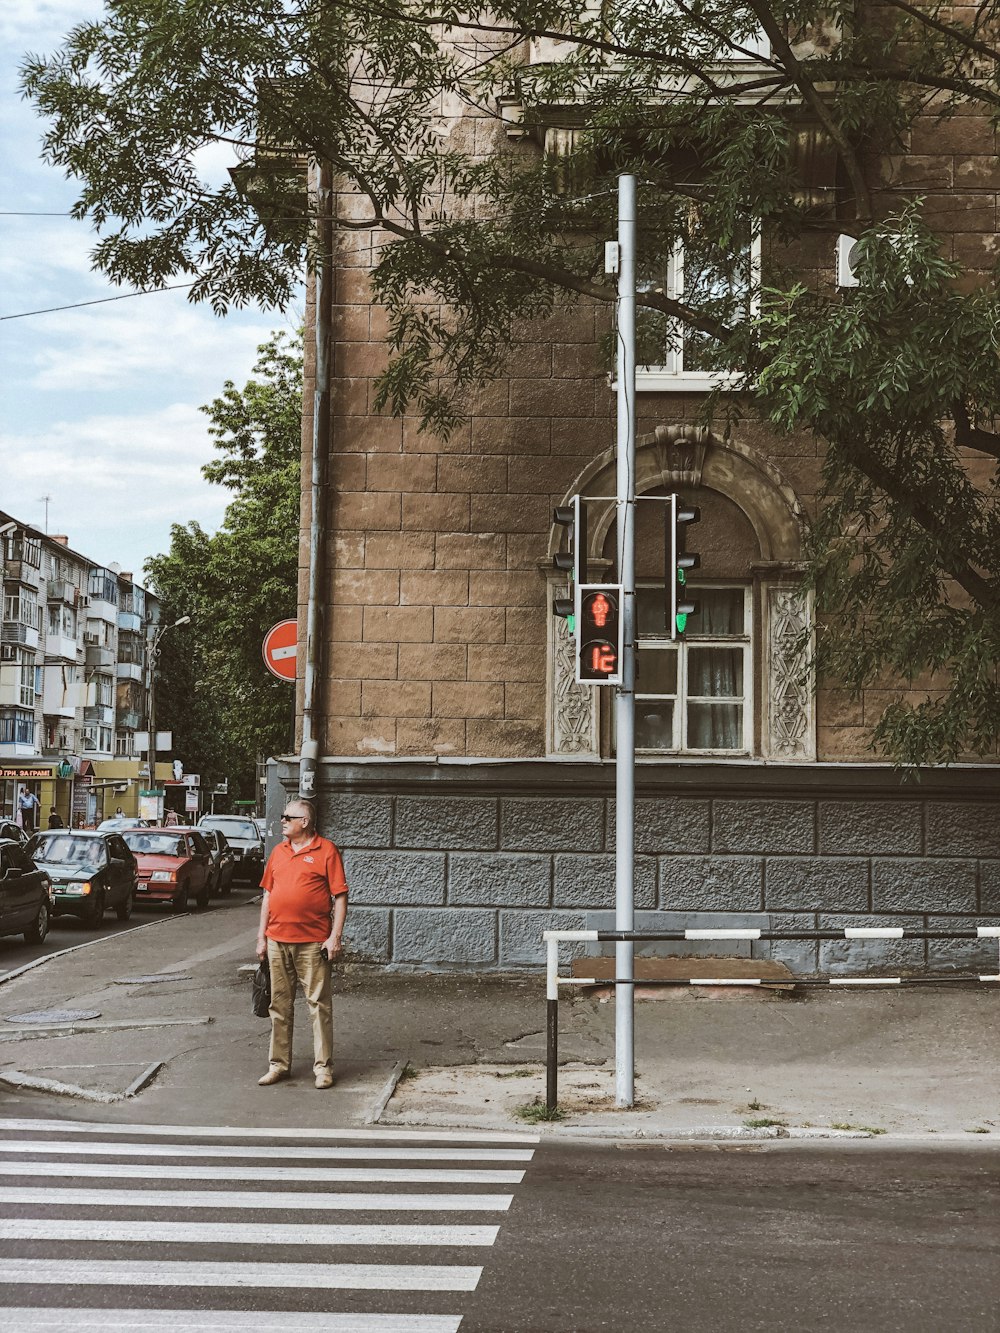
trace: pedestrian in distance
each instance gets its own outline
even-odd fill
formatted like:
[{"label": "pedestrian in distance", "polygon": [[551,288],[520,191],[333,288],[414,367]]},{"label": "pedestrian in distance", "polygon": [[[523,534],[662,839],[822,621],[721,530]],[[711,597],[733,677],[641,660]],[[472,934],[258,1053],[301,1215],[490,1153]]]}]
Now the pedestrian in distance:
[{"label": "pedestrian in distance", "polygon": [[18,813],[20,817],[21,826],[26,835],[34,834],[36,813],[40,810],[40,802],[38,797],[26,787],[22,787],[18,797]]},{"label": "pedestrian in distance", "polygon": [[52,807],[47,818],[47,827],[50,829],[58,829],[65,828],[65,824],[55,807]]},{"label": "pedestrian in distance", "polygon": [[271,980],[269,1069],[258,1081],[261,1086],[276,1084],[289,1076],[291,1068],[295,990],[301,983],[312,1020],[315,1087],[321,1089],[332,1087],[332,987],[331,962],[340,958],[349,892],[338,847],[317,833],[315,805],[306,799],[289,800],[281,819],[283,839],[272,852],[260,880],[263,893],[256,952],[259,959],[267,958]]}]

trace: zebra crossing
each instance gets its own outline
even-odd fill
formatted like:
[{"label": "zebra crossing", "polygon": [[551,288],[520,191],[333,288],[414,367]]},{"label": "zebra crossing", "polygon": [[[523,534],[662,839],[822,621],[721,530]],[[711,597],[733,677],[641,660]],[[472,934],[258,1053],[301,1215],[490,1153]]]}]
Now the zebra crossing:
[{"label": "zebra crossing", "polygon": [[225,1126],[107,1125],[84,1121],[0,1118],[0,1327],[7,1333],[92,1329],[224,1331],[310,1333],[458,1333],[462,1322],[462,1293],[472,1293],[540,1139],[537,1134],[363,1129],[244,1128]]}]

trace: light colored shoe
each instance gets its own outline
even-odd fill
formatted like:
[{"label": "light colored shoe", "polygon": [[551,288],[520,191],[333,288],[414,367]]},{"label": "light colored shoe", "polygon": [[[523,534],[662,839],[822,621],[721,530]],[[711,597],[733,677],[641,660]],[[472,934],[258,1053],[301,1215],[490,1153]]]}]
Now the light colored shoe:
[{"label": "light colored shoe", "polygon": [[316,1074],[315,1081],[315,1087],[318,1089],[326,1089],[332,1087],[333,1083],[333,1077],[331,1071],[322,1071]]},{"label": "light colored shoe", "polygon": [[259,1086],[269,1086],[275,1084],[288,1078],[289,1074],[288,1070],[277,1067],[273,1067],[257,1081]]}]

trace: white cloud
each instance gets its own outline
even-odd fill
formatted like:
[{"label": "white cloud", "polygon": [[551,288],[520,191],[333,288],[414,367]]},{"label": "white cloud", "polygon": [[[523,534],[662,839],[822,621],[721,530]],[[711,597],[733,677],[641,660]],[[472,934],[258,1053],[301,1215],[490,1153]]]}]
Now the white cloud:
[{"label": "white cloud", "polygon": [[0,442],[0,456],[5,462],[0,483],[0,508],[41,527],[44,515],[43,496],[49,495],[49,531],[65,533],[74,549],[106,564],[114,561],[137,572],[146,556],[168,549],[170,524],[196,520],[211,531],[218,525],[231,495],[224,488],[207,484],[199,468],[215,454],[206,429],[206,417],[186,404],[175,404],[143,414],[96,415],[77,422],[59,420],[43,431],[10,435]]}]

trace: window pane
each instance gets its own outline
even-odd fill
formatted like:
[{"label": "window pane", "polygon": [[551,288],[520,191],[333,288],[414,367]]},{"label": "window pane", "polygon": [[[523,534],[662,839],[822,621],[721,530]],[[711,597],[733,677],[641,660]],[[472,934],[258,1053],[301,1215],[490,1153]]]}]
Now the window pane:
[{"label": "window pane", "polygon": [[677,686],[677,650],[665,648],[651,648],[640,645],[637,652],[637,676],[636,687],[637,693],[642,695],[657,694],[675,694]]},{"label": "window pane", "polygon": [[692,647],[688,648],[688,671],[687,692],[689,696],[698,697],[743,698],[743,648],[715,647]]},{"label": "window pane", "polygon": [[638,749],[663,750],[674,748],[673,731],[673,703],[667,700],[652,702],[636,700],[635,713],[635,744]]},{"label": "window pane", "polygon": [[744,590],[739,588],[716,588],[693,587],[690,594],[699,609],[687,619],[687,635],[741,635],[745,634],[744,619]]},{"label": "window pane", "polygon": [[743,722],[743,709],[741,704],[720,704],[690,703],[688,707],[687,718],[688,722],[687,747],[691,749],[709,749],[732,750],[743,748],[742,726]]},{"label": "window pane", "polygon": [[666,637],[666,607],[665,603],[666,593],[664,587],[661,585],[657,587],[641,587],[636,590],[637,633],[639,637]]}]

